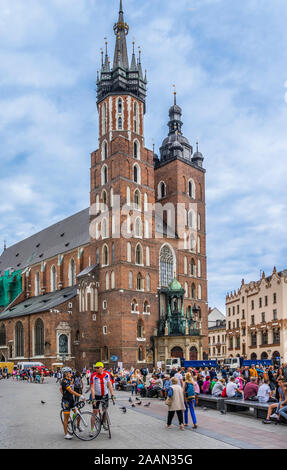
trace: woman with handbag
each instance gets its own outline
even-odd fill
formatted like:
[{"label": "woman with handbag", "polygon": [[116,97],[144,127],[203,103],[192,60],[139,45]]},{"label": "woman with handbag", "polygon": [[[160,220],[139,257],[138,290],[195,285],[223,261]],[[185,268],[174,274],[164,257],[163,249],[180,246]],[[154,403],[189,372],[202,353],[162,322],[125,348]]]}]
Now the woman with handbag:
[{"label": "woman with handbag", "polygon": [[183,388],[178,383],[178,379],[174,377],[171,380],[172,385],[168,390],[168,397],[166,403],[168,406],[167,429],[171,428],[171,424],[176,411],[178,418],[181,431],[184,430],[183,417],[183,411],[185,410],[184,397]]}]

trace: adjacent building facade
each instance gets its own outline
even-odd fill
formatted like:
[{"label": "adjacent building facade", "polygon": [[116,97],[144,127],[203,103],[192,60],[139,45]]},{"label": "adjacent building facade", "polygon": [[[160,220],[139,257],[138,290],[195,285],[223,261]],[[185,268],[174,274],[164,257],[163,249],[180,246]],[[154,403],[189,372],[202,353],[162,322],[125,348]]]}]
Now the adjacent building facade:
[{"label": "adjacent building facade", "polygon": [[225,315],[216,308],[212,309],[209,309],[208,320],[208,337],[209,359],[213,360],[217,360],[218,363],[222,363],[226,357],[226,319]]},{"label": "adjacent building facade", "polygon": [[[129,29],[125,20],[121,1],[118,21],[114,26],[116,41],[112,63],[106,47],[97,81],[97,104],[99,116],[99,148],[91,154],[90,183],[90,207],[5,250],[0,258],[0,276],[10,281],[10,297],[3,292],[2,313],[0,317],[0,355],[6,360],[41,359],[47,366],[63,362],[79,368],[100,360],[110,367],[117,361],[129,366],[153,365],[158,358],[182,355],[200,359],[208,355],[208,329],[205,200],[205,173],[202,156],[197,147],[195,151],[182,131],[182,111],[176,102],[176,95],[169,111],[168,134],[161,147],[159,156],[145,147],[144,130],[147,80],[142,71],[141,54],[136,58],[134,51],[129,62],[126,39]],[[21,272],[22,290],[11,289],[15,269]],[[170,315],[178,319],[170,323]]]},{"label": "adjacent building facade", "polygon": [[253,281],[247,284],[243,279],[240,288],[232,293],[227,294],[226,301],[227,357],[243,356],[247,359],[272,359],[275,361],[280,361],[287,362],[287,269],[279,272],[274,268],[272,274],[266,278],[264,271],[259,281]]}]

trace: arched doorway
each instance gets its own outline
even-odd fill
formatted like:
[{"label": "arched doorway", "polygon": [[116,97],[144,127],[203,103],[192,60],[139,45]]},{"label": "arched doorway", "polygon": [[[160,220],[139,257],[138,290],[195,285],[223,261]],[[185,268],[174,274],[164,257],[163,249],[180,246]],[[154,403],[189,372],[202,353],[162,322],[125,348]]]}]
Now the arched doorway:
[{"label": "arched doorway", "polygon": [[171,357],[174,358],[183,358],[183,352],[182,348],[178,347],[174,347],[171,351]]},{"label": "arched doorway", "polygon": [[190,349],[189,354],[189,360],[197,360],[198,358],[198,352],[196,347],[194,346],[193,345]]},{"label": "arched doorway", "polygon": [[250,357],[251,360],[257,360],[257,354],[256,353],[252,353]]},{"label": "arched doorway", "polygon": [[267,360],[268,358],[268,354],[266,352],[262,352],[261,356],[261,360]]}]

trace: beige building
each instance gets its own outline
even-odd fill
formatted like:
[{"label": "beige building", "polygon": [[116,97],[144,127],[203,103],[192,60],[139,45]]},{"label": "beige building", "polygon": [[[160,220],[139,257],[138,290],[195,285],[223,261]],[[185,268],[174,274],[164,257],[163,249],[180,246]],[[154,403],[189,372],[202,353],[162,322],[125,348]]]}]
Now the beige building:
[{"label": "beige building", "polygon": [[222,363],[226,356],[226,319],[225,315],[216,308],[209,310],[208,321],[208,339],[209,355],[209,359],[218,361],[218,363]]},{"label": "beige building", "polygon": [[277,273],[275,266],[272,275],[266,278],[264,271],[259,281],[252,281],[246,285],[243,278],[240,288],[232,293],[228,293],[226,297],[226,322],[227,344],[227,357],[231,357],[242,356],[246,359],[273,359],[280,358],[281,361],[287,362],[287,269]]}]

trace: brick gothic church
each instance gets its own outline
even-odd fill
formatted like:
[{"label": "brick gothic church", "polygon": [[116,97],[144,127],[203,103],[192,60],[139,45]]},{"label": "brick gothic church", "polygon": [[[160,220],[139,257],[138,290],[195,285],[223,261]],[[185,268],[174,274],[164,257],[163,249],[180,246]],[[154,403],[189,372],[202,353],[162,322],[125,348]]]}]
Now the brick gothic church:
[{"label": "brick gothic church", "polygon": [[100,359],[109,367],[121,362],[126,366],[151,366],[172,356],[199,359],[208,358],[207,322],[208,316],[207,297],[205,213],[205,173],[202,154],[193,148],[182,132],[182,109],[177,105],[175,93],[173,106],[169,110],[168,136],[163,140],[159,157],[144,145],[144,117],[147,80],[142,71],[141,54],[136,59],[134,49],[129,63],[126,39],[129,29],[125,22],[121,0],[118,22],[114,26],[116,40],[113,63],[110,62],[106,44],[106,54],[102,53],[101,71],[97,81],[97,103],[99,115],[99,148],[91,154],[90,187],[90,207],[4,250],[0,258],[0,361],[40,361],[49,367],[64,364],[79,368],[90,366]]}]

